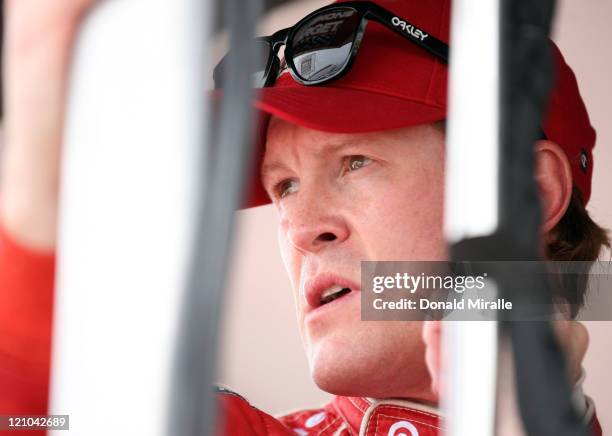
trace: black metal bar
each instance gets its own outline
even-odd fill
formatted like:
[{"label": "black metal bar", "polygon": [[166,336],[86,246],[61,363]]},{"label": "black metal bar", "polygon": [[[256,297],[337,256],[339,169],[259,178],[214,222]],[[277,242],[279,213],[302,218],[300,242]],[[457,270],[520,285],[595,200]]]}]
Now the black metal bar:
[{"label": "black metal bar", "polygon": [[[540,127],[552,87],[554,71],[549,39],[555,4],[555,0],[503,0],[502,5],[502,58],[501,119],[502,133],[501,163],[501,233],[515,260],[539,260],[540,245],[541,211],[535,178],[534,142],[541,137]],[[570,436],[587,435],[587,430],[577,415],[572,403],[564,357],[549,322],[506,322],[501,325],[511,338],[514,358],[519,407],[527,434],[535,436]],[[541,274],[529,274],[529,286],[514,287],[509,283],[502,283],[502,291],[516,299],[536,297],[539,301],[552,302],[550,291]]]},{"label": "black metal bar", "polygon": [[223,3],[228,25],[231,49],[228,55],[224,81],[232,85],[225,88],[219,119],[210,123],[212,142],[208,155],[204,155],[200,166],[208,177],[200,183],[202,190],[198,207],[196,236],[187,292],[183,303],[171,390],[171,401],[167,432],[171,436],[199,436],[213,434],[217,424],[217,413],[212,384],[215,372],[219,317],[221,312],[235,211],[241,203],[246,175],[250,169],[253,122],[251,74],[256,68],[258,52],[253,45],[253,38],[261,7],[261,0],[228,0]]},{"label": "black metal bar", "polygon": [[[224,6],[225,0],[217,0],[212,2],[215,6],[215,17],[213,24],[213,31],[216,32],[220,31],[227,22],[226,15],[227,11]],[[268,12],[273,9],[284,5],[297,2],[299,0],[263,0],[263,12]]]},{"label": "black metal bar", "polygon": [[[452,260],[492,261],[499,260],[540,260],[540,234],[541,212],[535,176],[534,143],[542,137],[540,125],[553,83],[553,66],[549,38],[555,0],[502,0],[500,105],[501,103],[500,142],[499,226],[496,233],[490,236],[463,240],[451,247]],[[564,358],[549,322],[502,321],[502,333],[511,336],[519,407],[527,435],[536,436],[583,436],[589,433],[576,413],[571,400],[571,391],[567,378]],[[531,304],[535,301],[545,302],[549,308],[552,297],[542,274],[535,268],[525,272],[520,281],[499,279],[500,292],[516,304]]]}]

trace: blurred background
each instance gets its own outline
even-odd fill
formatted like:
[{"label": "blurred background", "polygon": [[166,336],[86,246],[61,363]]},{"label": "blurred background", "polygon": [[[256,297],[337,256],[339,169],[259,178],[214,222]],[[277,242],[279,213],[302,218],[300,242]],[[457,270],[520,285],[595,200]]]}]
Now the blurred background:
[{"label": "blurred background", "polygon": [[[254,405],[271,414],[280,414],[302,408],[313,408],[327,401],[331,397],[317,388],[311,380],[297,329],[291,288],[280,258],[276,236],[277,216],[272,206],[238,212],[238,227],[223,319],[218,381],[241,393]],[[612,29],[609,25],[609,19],[612,15],[612,3],[608,0],[593,0],[586,2],[571,0],[559,0],[554,35],[554,39],[575,72],[593,124],[599,136],[594,153],[595,166],[592,197],[588,208],[597,223],[608,229],[612,228],[612,126],[610,122],[612,89],[609,79],[612,68],[612,60],[608,55],[612,46]],[[608,373],[612,365],[612,350],[609,345],[612,332],[612,322],[591,322],[587,324],[591,340],[585,363],[586,373],[585,392],[595,400],[598,415],[604,429],[612,429],[612,382]],[[260,30],[261,34],[268,34],[278,29],[292,25],[307,13],[330,2],[318,0],[293,1],[277,7],[265,17]],[[602,258],[609,261],[610,253],[605,253]]]}]

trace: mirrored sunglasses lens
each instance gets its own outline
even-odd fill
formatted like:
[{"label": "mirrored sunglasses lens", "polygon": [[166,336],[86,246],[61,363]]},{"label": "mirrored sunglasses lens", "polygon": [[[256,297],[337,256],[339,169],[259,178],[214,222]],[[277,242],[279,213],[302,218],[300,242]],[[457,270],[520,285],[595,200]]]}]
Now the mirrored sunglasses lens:
[{"label": "mirrored sunglasses lens", "polygon": [[324,12],[313,17],[296,29],[292,41],[293,62],[297,73],[302,80],[315,82],[332,77],[339,73],[348,62],[351,50],[359,23],[358,12],[350,8],[339,8]]}]

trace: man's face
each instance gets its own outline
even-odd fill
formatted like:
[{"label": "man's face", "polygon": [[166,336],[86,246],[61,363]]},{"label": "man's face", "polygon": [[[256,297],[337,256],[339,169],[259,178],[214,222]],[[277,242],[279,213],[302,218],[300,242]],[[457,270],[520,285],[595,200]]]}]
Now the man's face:
[{"label": "man's face", "polygon": [[[323,390],[340,395],[383,397],[408,397],[425,401],[434,400],[429,389],[430,381],[424,361],[424,348],[421,338],[421,322],[366,322],[360,321],[360,261],[441,260],[447,259],[447,247],[442,233],[444,166],[444,136],[441,129],[432,124],[365,134],[334,134],[308,129],[273,117],[270,122],[262,171],[263,183],[278,209],[280,219],[279,240],[282,257],[293,287],[300,331],[314,380]],[[325,292],[335,285],[352,290],[333,301],[322,303]]]}]

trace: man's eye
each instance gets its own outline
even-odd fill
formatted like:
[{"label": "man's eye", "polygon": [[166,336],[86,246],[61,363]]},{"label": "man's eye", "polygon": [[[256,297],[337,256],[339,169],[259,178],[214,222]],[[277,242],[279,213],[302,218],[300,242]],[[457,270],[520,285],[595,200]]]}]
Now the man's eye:
[{"label": "man's eye", "polygon": [[371,159],[365,156],[361,155],[354,155],[346,157],[347,171],[353,171],[359,169],[372,163]]},{"label": "man's eye", "polygon": [[278,184],[276,190],[279,197],[282,198],[290,194],[297,192],[299,185],[298,181],[293,179],[289,179],[283,181]]}]

